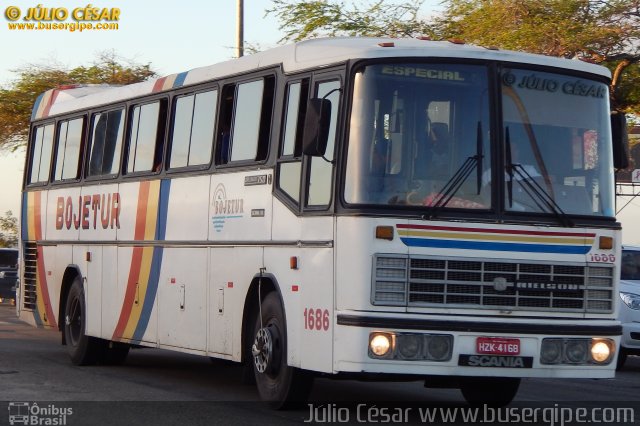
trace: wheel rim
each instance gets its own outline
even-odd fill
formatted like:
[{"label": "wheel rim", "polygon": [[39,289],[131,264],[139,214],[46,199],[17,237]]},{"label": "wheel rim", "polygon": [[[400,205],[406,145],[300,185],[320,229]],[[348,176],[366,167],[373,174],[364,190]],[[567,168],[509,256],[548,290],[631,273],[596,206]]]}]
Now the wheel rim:
[{"label": "wheel rim", "polygon": [[273,324],[269,324],[268,326],[260,329],[258,331],[252,347],[252,353],[254,360],[254,364],[257,371],[262,374],[267,373],[276,374],[278,370],[279,350],[279,333],[277,327]]},{"label": "wheel rim", "polygon": [[65,318],[65,323],[67,327],[68,331],[68,337],[70,338],[70,342],[73,346],[77,346],[78,342],[79,342],[82,330],[82,310],[79,298],[77,296],[72,300],[70,308]]}]

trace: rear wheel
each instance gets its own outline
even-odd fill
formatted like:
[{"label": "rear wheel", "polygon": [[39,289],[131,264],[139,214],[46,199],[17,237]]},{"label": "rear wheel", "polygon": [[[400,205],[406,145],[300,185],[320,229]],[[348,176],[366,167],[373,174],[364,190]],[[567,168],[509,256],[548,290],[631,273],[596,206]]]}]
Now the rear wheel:
[{"label": "rear wheel", "polygon": [[68,294],[65,307],[64,320],[64,328],[65,338],[68,350],[72,363],[76,365],[91,365],[97,362],[101,354],[103,347],[102,340],[85,335],[86,323],[86,308],[84,291],[80,277],[76,277],[73,282]]},{"label": "rear wheel", "polygon": [[460,382],[460,389],[465,399],[469,404],[474,405],[486,404],[490,406],[499,407],[508,405],[513,399],[517,393],[521,379],[517,378],[491,377],[463,377]]},{"label": "rear wheel", "polygon": [[276,292],[272,292],[267,295],[262,303],[262,323],[258,314],[253,330],[253,342],[251,348],[251,358],[256,384],[261,398],[275,408],[279,409],[286,408],[296,403],[302,403],[306,401],[311,389],[313,379],[310,373],[287,365],[287,344],[286,325],[282,306]]}]

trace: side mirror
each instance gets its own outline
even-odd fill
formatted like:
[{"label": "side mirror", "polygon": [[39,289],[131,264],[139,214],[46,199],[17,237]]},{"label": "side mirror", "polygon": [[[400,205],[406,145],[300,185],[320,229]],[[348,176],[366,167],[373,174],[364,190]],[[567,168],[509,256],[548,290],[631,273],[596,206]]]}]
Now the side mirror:
[{"label": "side mirror", "polygon": [[629,148],[626,117],[623,113],[617,112],[612,112],[611,117],[612,142],[614,167],[617,169],[626,169],[629,165]]},{"label": "side mirror", "polygon": [[306,113],[304,125],[303,146],[303,154],[313,156],[320,157],[324,156],[326,151],[328,140],[331,112],[331,102],[326,99],[314,98],[309,100]]}]

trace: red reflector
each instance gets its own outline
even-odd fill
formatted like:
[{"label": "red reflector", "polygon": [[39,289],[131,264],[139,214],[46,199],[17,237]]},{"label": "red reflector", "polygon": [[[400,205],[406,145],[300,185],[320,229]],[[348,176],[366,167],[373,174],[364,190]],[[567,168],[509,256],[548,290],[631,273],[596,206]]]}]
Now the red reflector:
[{"label": "red reflector", "polygon": [[395,46],[394,42],[382,42],[377,44],[381,47],[395,47]]},{"label": "red reflector", "polygon": [[292,292],[298,292],[299,290],[299,286],[297,285],[292,285]]},{"label": "red reflector", "polygon": [[460,45],[465,44],[465,41],[461,39],[453,38],[454,39],[449,39],[448,41],[453,44],[458,44]]},{"label": "red reflector", "polygon": [[234,284],[233,282],[228,282],[227,284],[228,288],[233,288]]}]

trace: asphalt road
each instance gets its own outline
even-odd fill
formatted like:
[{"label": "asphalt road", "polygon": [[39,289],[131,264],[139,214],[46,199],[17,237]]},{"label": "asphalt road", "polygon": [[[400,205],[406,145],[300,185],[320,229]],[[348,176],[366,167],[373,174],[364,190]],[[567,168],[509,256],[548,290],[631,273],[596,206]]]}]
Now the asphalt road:
[{"label": "asphalt road", "polygon": [[[11,414],[24,414],[25,407],[19,409],[19,403],[28,403],[31,411],[36,400],[38,418],[46,418],[44,424],[87,425],[172,424],[194,425],[203,424],[303,424],[314,409],[317,420],[348,420],[355,425],[361,420],[425,423],[417,414],[416,406],[425,405],[433,406],[464,407],[464,401],[458,389],[425,389],[422,382],[365,382],[316,378],[311,398],[313,405],[287,411],[273,411],[260,402],[255,387],[240,383],[240,369],[236,364],[222,361],[211,362],[208,358],[155,349],[137,349],[131,351],[125,364],[117,367],[105,366],[77,367],[70,363],[64,346],[60,345],[60,333],[33,328],[17,320],[14,307],[0,303],[0,425],[9,423]],[[591,407],[615,405],[634,407],[640,424],[640,357],[629,357],[624,370],[611,380],[564,380],[530,379],[523,380],[514,406],[553,407],[557,404],[575,407]],[[353,408],[348,414],[345,410],[366,401],[365,410],[373,409],[380,416],[380,407],[392,407],[382,412],[390,416],[410,400],[411,417],[379,417],[356,416]]]}]

